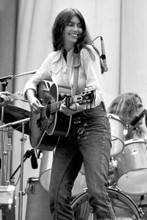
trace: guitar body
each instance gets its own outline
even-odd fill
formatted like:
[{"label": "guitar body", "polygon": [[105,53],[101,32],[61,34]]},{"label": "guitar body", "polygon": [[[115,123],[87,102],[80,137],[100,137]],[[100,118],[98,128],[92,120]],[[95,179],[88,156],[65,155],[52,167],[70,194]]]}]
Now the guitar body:
[{"label": "guitar body", "polygon": [[[31,146],[34,148],[45,150],[53,150],[57,143],[60,135],[66,137],[68,134],[70,127],[71,120],[71,116],[67,116],[58,110],[59,110],[57,105],[60,98],[62,99],[59,94],[59,90],[56,84],[48,81],[43,80],[45,81],[40,82],[37,89],[37,97],[44,106],[45,106],[43,110],[38,114],[31,112],[30,119],[30,138]],[[54,103],[56,104],[55,106],[57,109],[56,108],[53,112],[50,108],[47,107],[53,106],[54,108]]]}]

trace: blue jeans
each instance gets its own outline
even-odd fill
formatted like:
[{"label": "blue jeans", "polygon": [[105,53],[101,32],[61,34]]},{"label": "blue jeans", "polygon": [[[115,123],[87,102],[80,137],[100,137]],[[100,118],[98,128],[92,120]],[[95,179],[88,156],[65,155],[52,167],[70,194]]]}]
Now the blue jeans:
[{"label": "blue jeans", "polygon": [[111,144],[110,126],[105,109],[105,108],[102,102],[100,105],[93,109],[83,110],[85,111],[75,114],[72,118],[71,127],[69,135],[65,138],[61,138],[56,149],[53,161],[52,170],[49,193],[50,206],[51,212],[53,216],[53,220],[74,220],[73,212],[72,212],[70,204],[72,195],[71,196],[71,191],[75,180],[81,168],[82,163],[84,164],[86,181],[87,183],[89,199],[89,203],[93,208],[95,219],[115,219],[107,192],[108,180],[109,164]]}]

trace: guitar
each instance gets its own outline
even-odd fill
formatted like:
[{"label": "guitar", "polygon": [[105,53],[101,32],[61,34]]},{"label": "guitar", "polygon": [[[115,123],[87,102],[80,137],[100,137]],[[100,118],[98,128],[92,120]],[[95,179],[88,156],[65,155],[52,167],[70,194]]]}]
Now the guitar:
[{"label": "guitar", "polygon": [[58,86],[54,83],[45,80],[40,82],[37,88],[37,97],[41,103],[44,107],[40,113],[36,114],[31,111],[30,118],[30,142],[32,147],[35,148],[42,149],[47,146],[45,145],[50,145],[52,149],[48,148],[44,150],[52,150],[55,146],[60,136],[66,137],[68,134],[70,129],[71,121],[72,116],[67,116],[63,113],[59,111],[61,105],[64,104],[68,107],[73,103],[85,104],[86,103],[92,103],[95,97],[95,90],[86,91],[79,94],[71,97],[71,96],[60,93],[59,91],[61,91],[59,86]]}]

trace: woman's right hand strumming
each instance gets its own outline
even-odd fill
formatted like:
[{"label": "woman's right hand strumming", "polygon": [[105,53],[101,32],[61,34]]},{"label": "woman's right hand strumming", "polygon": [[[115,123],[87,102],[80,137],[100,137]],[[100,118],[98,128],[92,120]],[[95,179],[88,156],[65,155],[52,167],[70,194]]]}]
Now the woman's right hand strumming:
[{"label": "woman's right hand strumming", "polygon": [[33,90],[29,89],[26,93],[27,99],[28,99],[31,110],[33,113],[40,113],[41,111],[44,107],[37,98],[36,99],[35,92]]}]

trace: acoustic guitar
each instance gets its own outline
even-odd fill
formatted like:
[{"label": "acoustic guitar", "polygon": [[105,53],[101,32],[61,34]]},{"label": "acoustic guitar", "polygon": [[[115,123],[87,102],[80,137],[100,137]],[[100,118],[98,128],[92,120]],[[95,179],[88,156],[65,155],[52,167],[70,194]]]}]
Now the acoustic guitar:
[{"label": "acoustic guitar", "polygon": [[61,105],[64,104],[68,107],[70,107],[70,105],[74,103],[78,103],[81,105],[87,103],[91,103],[94,101],[95,97],[95,90],[91,90],[85,91],[77,95],[71,96],[69,94],[61,93],[60,87],[56,85],[56,84],[46,80],[42,80],[39,84],[37,88],[37,97],[41,103],[45,107],[38,114],[31,111],[30,118],[30,141],[31,145],[33,148],[42,149],[44,145],[48,145],[45,150],[52,150],[55,146],[60,136],[65,137],[68,135],[70,128],[72,116],[68,116],[63,113],[59,111]]}]

